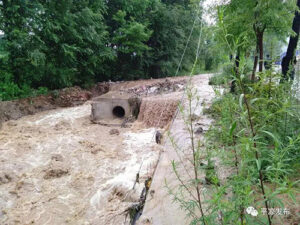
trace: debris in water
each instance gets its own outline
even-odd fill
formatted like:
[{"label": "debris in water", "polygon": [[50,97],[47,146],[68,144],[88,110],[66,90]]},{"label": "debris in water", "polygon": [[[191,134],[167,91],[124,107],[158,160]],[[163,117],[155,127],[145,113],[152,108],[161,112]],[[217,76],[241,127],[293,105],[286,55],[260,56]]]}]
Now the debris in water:
[{"label": "debris in water", "polygon": [[163,135],[162,134],[160,131],[157,131],[156,134],[155,138],[156,136],[156,142],[157,144],[161,144],[162,142]]},{"label": "debris in water", "polygon": [[120,133],[118,129],[111,129],[109,132],[110,135],[119,135]]},{"label": "debris in water", "polygon": [[152,177],[149,177],[145,182],[145,187],[144,187],[140,196],[139,202],[134,204],[126,210],[125,211],[126,215],[125,220],[125,222],[128,215],[129,215],[130,219],[130,225],[135,225],[137,221],[140,217],[142,214],[143,209],[144,207],[148,192],[150,188],[152,180]]},{"label": "debris in water", "polygon": [[196,129],[195,134],[200,134],[204,132],[202,131],[204,131],[202,127],[200,127]]},{"label": "debris in water", "polygon": [[68,170],[64,169],[51,169],[45,172],[47,173],[44,175],[44,179],[46,179],[59,178],[68,174],[69,172]]},{"label": "debris in water", "polygon": [[0,174],[0,185],[8,183],[12,181],[12,177],[9,175],[5,173],[6,174]]},{"label": "debris in water", "polygon": [[126,117],[123,121],[121,125],[122,129],[123,128],[130,127],[126,124],[134,122],[136,120],[134,116],[128,116],[130,117]]},{"label": "debris in water", "polygon": [[63,160],[63,156],[59,154],[55,154],[53,155],[52,155],[51,159],[55,161],[57,161],[62,162]]}]

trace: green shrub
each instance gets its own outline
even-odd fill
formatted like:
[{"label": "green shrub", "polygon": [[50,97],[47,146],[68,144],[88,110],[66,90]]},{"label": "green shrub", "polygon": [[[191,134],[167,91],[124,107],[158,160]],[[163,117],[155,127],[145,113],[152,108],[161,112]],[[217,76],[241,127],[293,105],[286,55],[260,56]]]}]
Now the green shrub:
[{"label": "green shrub", "polygon": [[227,75],[223,73],[219,74],[220,73],[218,73],[214,74],[214,75],[210,77],[209,82],[210,85],[224,85],[230,81],[230,76]]},{"label": "green shrub", "polygon": [[0,100],[5,101],[15,99],[19,97],[22,93],[21,89],[15,83],[11,82],[6,82],[4,83],[0,83]]}]

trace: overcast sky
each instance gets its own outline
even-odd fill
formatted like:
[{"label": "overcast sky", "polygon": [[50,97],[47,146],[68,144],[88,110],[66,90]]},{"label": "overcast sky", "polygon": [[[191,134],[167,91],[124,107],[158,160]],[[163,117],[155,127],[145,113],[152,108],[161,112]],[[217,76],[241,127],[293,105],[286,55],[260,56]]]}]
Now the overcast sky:
[{"label": "overcast sky", "polygon": [[211,24],[212,23],[214,23],[213,13],[216,13],[211,9],[215,6],[223,3],[229,2],[231,0],[205,0],[203,4],[204,8],[204,18],[207,22]]}]

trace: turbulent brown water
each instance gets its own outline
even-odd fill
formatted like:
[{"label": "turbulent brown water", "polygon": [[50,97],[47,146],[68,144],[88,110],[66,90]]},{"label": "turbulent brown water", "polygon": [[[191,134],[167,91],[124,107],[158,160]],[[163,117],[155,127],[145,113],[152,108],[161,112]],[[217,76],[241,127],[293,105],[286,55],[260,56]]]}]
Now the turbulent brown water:
[{"label": "turbulent brown water", "polygon": [[[124,211],[134,202],[138,200],[143,187],[143,183],[152,172],[161,148],[153,142],[154,128],[137,130],[126,128],[119,128],[120,135],[110,135],[111,128],[91,123],[89,119],[90,111],[90,103],[84,105],[71,108],[53,110],[22,118],[16,121],[9,121],[3,124],[0,135],[0,224],[41,224],[45,225],[76,224],[125,224],[125,216]],[[141,162],[140,183],[132,190]]]}]

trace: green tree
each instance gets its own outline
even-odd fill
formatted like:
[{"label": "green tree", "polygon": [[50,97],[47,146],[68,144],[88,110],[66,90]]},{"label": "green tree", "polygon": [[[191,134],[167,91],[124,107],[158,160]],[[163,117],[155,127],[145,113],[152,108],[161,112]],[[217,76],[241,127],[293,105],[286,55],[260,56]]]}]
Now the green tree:
[{"label": "green tree", "polygon": [[135,79],[145,77],[143,70],[143,59],[146,53],[151,48],[146,43],[149,39],[152,33],[152,32],[149,28],[149,22],[145,15],[151,11],[152,5],[156,2],[149,0],[145,1],[129,0],[131,1],[116,0],[107,2],[108,12],[105,17],[106,25],[107,23],[110,38],[110,42],[109,44],[117,59],[113,62],[109,72],[110,79],[114,80]]},{"label": "green tree", "polygon": [[33,0],[17,1],[3,0],[1,6],[1,28],[4,32],[4,37],[6,48],[9,54],[9,59],[8,63],[15,83],[21,86],[25,84],[35,88],[42,86],[46,86],[52,89],[56,88],[60,88],[77,84],[81,85],[94,81],[96,77],[105,74],[103,64],[112,58],[112,54],[107,46],[107,36],[106,27],[103,21],[103,15],[107,9],[103,0],[89,1],[82,0],[78,1],[67,0],[65,1],[55,1]]},{"label": "green tree", "polygon": [[254,20],[253,29],[255,33],[256,37],[256,44],[259,51],[259,70],[261,73],[263,69],[264,53],[264,48],[263,44],[265,31],[271,31],[277,34],[278,36],[285,37],[287,33],[291,33],[290,25],[292,17],[291,13],[295,8],[295,0],[288,1],[278,0],[256,0],[255,5],[249,6],[253,11],[252,17],[249,18]]},{"label": "green tree", "polygon": [[69,0],[67,1],[45,1],[44,6],[45,9],[41,16],[44,22],[42,28],[38,34],[42,41],[45,43],[46,47],[44,51],[46,56],[44,77],[42,78],[41,83],[50,85],[51,88],[59,88],[76,84],[81,85],[85,83],[94,81],[99,74],[105,74],[102,70],[102,66],[104,62],[112,57],[108,47],[104,46],[107,42],[107,37],[106,28],[103,22],[103,13],[105,13],[105,6],[103,0],[91,1],[75,1]]},{"label": "green tree", "polygon": [[[175,0],[171,1],[149,0],[142,1],[138,0],[114,0],[110,1],[98,0],[76,0],[56,1],[34,0],[0,0],[0,30],[5,33],[0,47],[6,58],[1,61],[1,77],[5,77],[0,82],[10,82],[20,88],[37,88],[44,86],[53,89],[74,85],[86,86],[96,81],[113,80],[125,80],[155,77],[171,76],[176,74],[178,63],[183,62],[179,68],[179,75],[190,69],[192,65],[200,31],[201,18],[194,19],[200,15],[198,1]],[[183,51],[186,56],[181,60]]]},{"label": "green tree", "polygon": [[[191,29],[195,18],[195,10],[187,4],[187,1],[162,1],[153,0],[141,1],[131,0],[129,1],[115,0],[108,2],[108,12],[106,17],[106,21],[110,35],[110,44],[116,55],[117,59],[114,64],[114,69],[111,73],[111,79],[135,79],[142,78],[171,76],[175,74],[183,52]],[[186,71],[191,67],[193,58],[194,50],[197,44],[197,38],[199,34],[199,21],[197,21],[197,27],[192,34],[191,41],[182,64],[181,72]]]},{"label": "green tree", "polygon": [[232,0],[229,4],[221,6],[222,10],[221,22],[223,27],[227,30],[229,36],[227,40],[231,46],[236,45],[238,42],[243,44],[238,49],[243,52],[249,51],[247,49],[255,46],[255,57],[253,69],[253,74],[252,78],[254,79],[257,64],[259,64],[259,71],[263,71],[264,51],[264,36],[266,32],[269,32],[277,35],[279,39],[285,39],[287,34],[291,32],[290,25],[292,20],[292,16],[295,8],[295,0],[288,1],[278,0],[258,0],[254,1],[242,0]]},{"label": "green tree", "polygon": [[16,0],[18,1],[3,0],[0,5],[1,15],[0,25],[1,29],[4,33],[3,41],[4,40],[9,59],[8,61],[9,67],[13,74],[13,81],[19,85],[26,84],[30,84],[33,77],[30,74],[37,61],[42,61],[43,57],[44,57],[39,50],[41,43],[40,39],[35,35],[34,30],[40,26],[40,21],[38,17],[39,11],[43,10],[42,7],[36,0],[28,1]]},{"label": "green tree", "polygon": [[[152,77],[162,77],[176,74],[178,68],[179,69],[179,74],[184,74],[191,70],[192,65],[193,65],[200,34],[202,32],[202,37],[204,32],[201,31],[204,23],[200,16],[202,12],[198,2],[194,4],[190,4],[188,11],[184,5],[174,4],[161,4],[155,13],[152,14],[151,20],[152,22],[151,27],[154,32],[148,43],[153,48],[149,55],[150,65],[147,69]],[[200,46],[202,51],[204,42],[202,41]],[[177,67],[180,63],[180,68]],[[182,58],[183,53],[184,53],[184,57]]]},{"label": "green tree", "polygon": [[[287,79],[288,77],[288,73],[290,65],[291,65],[294,58],[298,43],[300,27],[300,16],[299,12],[300,6],[300,0],[298,0],[297,3],[298,10],[295,10],[295,16],[293,22],[292,28],[294,32],[294,33],[290,38],[286,56],[283,58],[282,63],[282,73],[284,78]],[[293,76],[290,77],[293,79]]]}]

